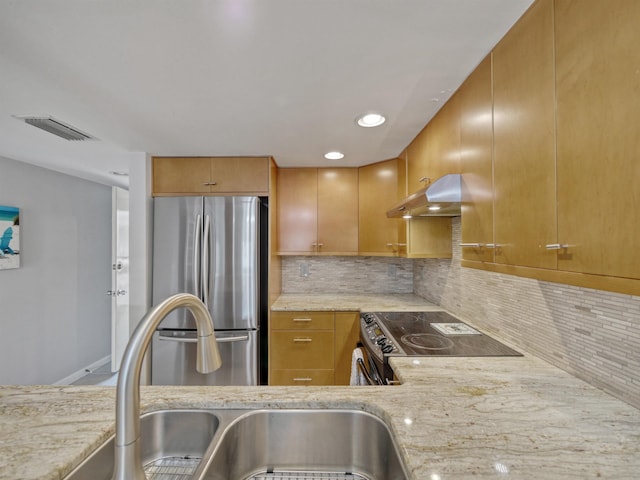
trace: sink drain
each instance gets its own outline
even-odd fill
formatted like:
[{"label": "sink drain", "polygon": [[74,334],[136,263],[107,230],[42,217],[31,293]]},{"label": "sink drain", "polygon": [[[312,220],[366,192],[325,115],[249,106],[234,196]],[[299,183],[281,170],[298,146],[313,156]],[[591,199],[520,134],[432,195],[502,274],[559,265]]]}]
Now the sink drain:
[{"label": "sink drain", "polygon": [[202,458],[192,457],[164,457],[147,464],[144,468],[144,472],[146,473],[148,480],[190,480]]},{"label": "sink drain", "polygon": [[294,472],[292,471],[280,471],[268,470],[267,472],[257,474],[246,480],[309,480],[313,479],[324,480],[369,480],[367,477],[354,473],[327,472],[305,471]]}]

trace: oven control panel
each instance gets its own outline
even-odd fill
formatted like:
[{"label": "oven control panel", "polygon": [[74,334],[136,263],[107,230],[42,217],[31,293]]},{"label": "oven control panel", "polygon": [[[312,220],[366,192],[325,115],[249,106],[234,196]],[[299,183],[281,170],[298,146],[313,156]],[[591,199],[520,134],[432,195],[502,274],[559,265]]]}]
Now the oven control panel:
[{"label": "oven control panel", "polygon": [[390,335],[382,328],[375,315],[371,313],[362,313],[360,318],[361,322],[361,336],[365,336],[362,340],[367,340],[370,347],[373,347],[374,352],[380,357],[384,354],[397,354],[402,352],[400,350],[395,344],[390,337]]}]

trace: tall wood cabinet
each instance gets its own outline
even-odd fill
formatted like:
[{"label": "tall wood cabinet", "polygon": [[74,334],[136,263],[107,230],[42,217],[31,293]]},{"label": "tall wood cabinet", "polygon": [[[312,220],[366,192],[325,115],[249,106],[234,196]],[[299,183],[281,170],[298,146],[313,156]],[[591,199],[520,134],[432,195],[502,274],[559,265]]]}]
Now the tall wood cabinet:
[{"label": "tall wood cabinet", "polygon": [[284,255],[356,255],[358,251],[358,170],[354,168],[286,168],[278,170],[278,206],[278,253]]},{"label": "tall wood cabinet", "polygon": [[555,156],[555,103],[553,39],[553,0],[538,0],[498,44],[493,52],[494,144],[494,220],[497,263],[552,269],[556,268],[556,252],[545,247],[557,243]]},{"label": "tall wood cabinet", "polygon": [[467,260],[493,263],[495,250],[493,214],[493,121],[492,72],[492,58],[489,54],[460,87],[459,94],[461,121],[460,119],[462,176],[461,233],[462,241],[462,258]]},{"label": "tall wood cabinet", "polygon": [[618,0],[611,2],[584,0],[577,2],[557,0],[555,18],[556,26],[557,106],[558,243],[569,247],[558,251],[558,267],[562,270],[640,279],[640,249],[638,245],[640,234],[640,137],[638,133],[640,122],[640,27],[640,3],[636,0]]}]

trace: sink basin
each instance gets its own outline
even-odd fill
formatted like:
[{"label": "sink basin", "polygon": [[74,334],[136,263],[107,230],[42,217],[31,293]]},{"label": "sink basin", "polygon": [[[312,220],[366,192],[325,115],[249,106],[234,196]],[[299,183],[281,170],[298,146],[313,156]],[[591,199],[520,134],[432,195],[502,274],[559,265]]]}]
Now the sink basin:
[{"label": "sink basin", "polygon": [[362,480],[404,480],[408,478],[392,435],[383,421],[375,416],[365,412],[354,410],[268,410],[246,411],[233,420],[222,430],[219,439],[212,444],[194,478],[212,480],[258,480],[289,478],[311,478]]},{"label": "sink basin", "polygon": [[[143,464],[148,478],[158,477],[161,472],[170,468],[175,472],[185,472],[188,478],[196,469],[219,427],[219,420],[214,412],[205,410],[163,410],[149,413],[141,417],[141,443]],[[112,437],[95,451],[64,479],[66,480],[110,480],[113,470],[114,437]]]}]

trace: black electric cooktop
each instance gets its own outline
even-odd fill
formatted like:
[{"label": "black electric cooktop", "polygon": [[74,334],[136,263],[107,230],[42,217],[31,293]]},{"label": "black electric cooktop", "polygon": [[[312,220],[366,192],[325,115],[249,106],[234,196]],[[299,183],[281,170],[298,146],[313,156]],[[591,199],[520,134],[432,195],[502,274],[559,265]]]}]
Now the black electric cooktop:
[{"label": "black electric cooktop", "polygon": [[445,312],[437,311],[433,312],[379,312],[373,313],[378,321],[393,339],[394,343],[408,356],[521,356],[521,354]]}]

